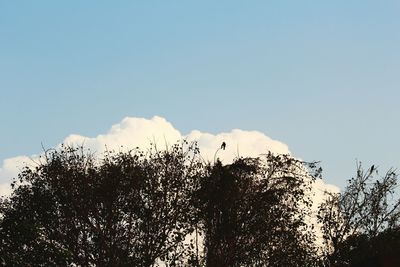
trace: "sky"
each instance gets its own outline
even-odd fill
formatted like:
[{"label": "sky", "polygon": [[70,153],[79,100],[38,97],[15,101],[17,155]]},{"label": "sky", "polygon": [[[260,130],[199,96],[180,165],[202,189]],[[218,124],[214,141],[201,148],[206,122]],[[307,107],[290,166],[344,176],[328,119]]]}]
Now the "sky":
[{"label": "sky", "polygon": [[355,172],[357,160],[380,167],[382,172],[391,167],[400,168],[399,152],[400,148],[399,102],[400,98],[400,1],[294,1],[44,1],[0,1],[0,162],[18,156],[40,153],[43,147],[54,147],[72,134],[93,137],[107,133],[111,127],[127,117],[152,119],[155,115],[164,118],[185,136],[195,130],[216,135],[236,129],[260,132],[287,145],[292,154],[307,161],[320,160],[326,182],[342,187]]}]

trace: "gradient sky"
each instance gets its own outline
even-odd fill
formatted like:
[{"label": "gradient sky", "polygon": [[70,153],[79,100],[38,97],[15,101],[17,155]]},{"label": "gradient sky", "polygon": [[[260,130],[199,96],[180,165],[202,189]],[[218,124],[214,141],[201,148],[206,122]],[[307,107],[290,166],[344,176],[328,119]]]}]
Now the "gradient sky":
[{"label": "gradient sky", "polygon": [[41,141],[47,148],[56,145],[71,133],[93,136],[103,133],[126,116],[150,118],[154,115],[163,116],[184,134],[193,129],[215,133],[236,128],[261,131],[273,138],[286,143],[295,155],[306,160],[320,160],[328,182],[341,186],[355,171],[356,159],[380,166],[382,172],[389,167],[400,167],[400,105],[400,1],[229,1],[0,1],[0,160],[19,155],[29,155],[41,151]]}]

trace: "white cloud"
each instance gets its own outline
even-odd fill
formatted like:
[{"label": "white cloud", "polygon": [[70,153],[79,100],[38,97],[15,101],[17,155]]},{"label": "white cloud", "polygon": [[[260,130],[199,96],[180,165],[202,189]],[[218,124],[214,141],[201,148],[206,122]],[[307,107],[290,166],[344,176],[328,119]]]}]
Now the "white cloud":
[{"label": "white cloud", "polygon": [[150,142],[155,142],[159,144],[164,144],[165,141],[174,143],[181,139],[182,137],[181,133],[172,126],[173,125],[163,118],[156,116],[149,120],[141,118],[126,117],[119,123],[112,126],[108,133],[99,135],[96,137],[92,138],[79,135],[70,135],[62,142],[65,144],[73,144],[82,145],[98,152],[102,152],[106,148],[110,150],[118,150],[122,145],[126,148],[131,148],[140,147],[141,149],[145,149],[149,146]]},{"label": "white cloud", "polygon": [[[203,133],[197,130],[193,131],[184,137],[189,141],[197,141],[199,145],[201,153],[204,159],[208,161],[213,161],[216,156],[226,163],[231,162],[236,156],[245,156],[256,157],[266,153],[269,151],[280,154],[290,154],[290,152],[287,145],[279,141],[274,140],[260,132],[254,131],[246,131],[238,129],[235,129],[230,132],[213,135],[208,133]],[[227,143],[226,150],[218,150],[220,147],[223,141]]]},{"label": "white cloud", "polygon": [[[100,153],[106,149],[113,150],[119,150],[122,146],[127,149],[138,147],[142,149],[147,149],[151,142],[155,142],[159,148],[163,147],[167,144],[173,144],[179,140],[186,139],[189,141],[197,141],[203,158],[208,161],[213,161],[215,157],[219,158],[225,163],[229,163],[237,156],[250,156],[255,157],[270,151],[274,153],[286,154],[290,154],[288,146],[281,142],[273,139],[260,132],[235,129],[229,132],[215,134],[205,133],[195,130],[186,135],[181,134],[172,124],[162,117],[156,116],[150,119],[126,117],[120,123],[113,125],[109,131],[105,134],[101,134],[95,137],[87,137],[75,134],[67,137],[62,143],[67,144],[83,145],[93,151]],[[9,185],[12,178],[17,176],[22,167],[26,164],[31,164],[35,161],[26,156],[22,156],[4,160],[0,172],[0,194],[8,194],[10,191]],[[332,191],[339,191],[336,186],[326,184],[322,181],[318,181],[315,185],[316,193],[316,200],[322,199],[321,191],[325,190]],[[227,143],[226,150],[219,149],[223,141]],[[33,156],[34,159],[39,156]]]},{"label": "white cloud", "polygon": [[2,165],[0,169],[0,196],[7,195],[9,195],[11,191],[11,187],[10,185],[13,178],[17,178],[18,175],[24,166],[28,165],[32,165],[33,161],[32,158],[30,158],[26,156],[19,156],[17,157],[9,158],[4,160]]},{"label": "white cloud", "polygon": [[82,145],[98,152],[102,152],[106,148],[110,150],[119,150],[122,146],[128,149],[138,147],[142,149],[148,148],[151,142],[156,143],[159,147],[163,147],[167,144],[172,144],[183,139],[190,141],[198,141],[202,156],[207,160],[213,160],[215,153],[221,145],[224,140],[227,144],[226,151],[218,151],[217,157],[226,162],[232,161],[237,155],[244,156],[257,156],[268,151],[284,154],[290,152],[286,144],[279,141],[274,140],[260,132],[254,131],[246,131],[235,129],[230,132],[224,133],[220,133],[215,135],[194,130],[187,135],[183,135],[168,122],[163,118],[156,116],[151,119],[135,118],[126,117],[119,123],[112,126],[108,133],[99,135],[93,138],[77,135],[69,135],[62,143],[69,144]]}]

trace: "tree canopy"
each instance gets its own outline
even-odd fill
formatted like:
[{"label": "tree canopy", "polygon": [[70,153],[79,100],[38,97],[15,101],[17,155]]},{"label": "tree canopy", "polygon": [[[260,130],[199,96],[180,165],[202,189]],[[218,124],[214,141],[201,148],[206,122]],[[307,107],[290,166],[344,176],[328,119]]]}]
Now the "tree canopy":
[{"label": "tree canopy", "polygon": [[[230,164],[224,164],[218,159],[214,162],[204,162],[195,143],[182,142],[159,151],[154,144],[147,152],[136,149],[126,152],[107,152],[101,155],[92,154],[84,148],[63,146],[59,149],[46,152],[36,166],[24,168],[14,182],[12,196],[0,200],[0,264],[7,266],[204,266],[212,267],[251,266],[367,266],[362,259],[381,264],[396,261],[399,247],[399,203],[394,194],[397,184],[397,176],[392,169],[383,177],[372,183],[371,179],[377,172],[373,166],[365,172],[359,165],[356,177],[350,180],[347,189],[337,194],[329,194],[319,209],[317,225],[310,224],[310,219],[316,211],[312,209],[312,186],[315,180],[321,178],[321,169],[316,162],[307,163],[286,155],[265,154],[257,158],[237,158]],[[322,232],[324,247],[316,247],[317,231]]]},{"label": "tree canopy", "polygon": [[[366,170],[359,163],[355,177],[348,180],[348,184],[346,188],[343,192],[335,194],[330,194],[324,203],[320,206],[318,218],[323,227],[321,227],[325,244],[325,264],[328,266],[399,266],[400,262],[399,250],[400,210],[400,199],[398,195],[398,176],[393,169],[388,170],[383,176],[379,177],[377,168],[373,165]],[[390,265],[386,262],[390,257],[390,262],[395,261],[396,265]]]}]

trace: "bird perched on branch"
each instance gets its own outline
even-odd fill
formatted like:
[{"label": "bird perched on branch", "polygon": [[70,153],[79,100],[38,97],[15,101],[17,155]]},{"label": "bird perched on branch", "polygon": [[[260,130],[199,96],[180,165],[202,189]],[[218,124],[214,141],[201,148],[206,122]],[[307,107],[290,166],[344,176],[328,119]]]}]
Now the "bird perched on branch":
[{"label": "bird perched on branch", "polygon": [[226,146],[226,143],[224,142],[222,142],[221,149],[225,150]]},{"label": "bird perched on branch", "polygon": [[226,146],[226,143],[224,142],[222,142],[221,149],[225,150]]},{"label": "bird perched on branch", "polygon": [[370,174],[372,174],[373,170],[374,172],[375,167],[373,164],[370,169]]}]

